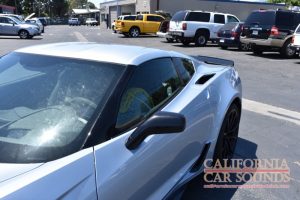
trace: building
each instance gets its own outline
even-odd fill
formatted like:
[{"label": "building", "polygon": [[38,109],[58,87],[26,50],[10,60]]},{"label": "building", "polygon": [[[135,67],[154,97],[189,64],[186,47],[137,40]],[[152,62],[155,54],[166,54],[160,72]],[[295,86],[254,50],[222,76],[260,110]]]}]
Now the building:
[{"label": "building", "polygon": [[15,14],[16,12],[16,8],[11,6],[1,5],[0,6],[0,13],[7,14]]},{"label": "building", "polygon": [[79,20],[80,20],[83,25],[85,21],[88,18],[95,18],[99,23],[100,17],[100,13],[99,9],[91,9],[87,8],[89,9],[72,9],[72,12],[71,16],[74,17],[79,18]]},{"label": "building", "polygon": [[251,11],[259,9],[270,9],[285,8],[285,5],[265,3],[251,2],[236,1],[226,0],[115,0],[101,3],[100,2],[101,21],[108,20],[109,25],[120,15],[132,14],[147,13],[153,13],[158,10],[162,10],[169,13],[173,14],[180,10],[194,10],[213,11],[225,13],[230,13],[235,15],[241,20],[245,20]]}]

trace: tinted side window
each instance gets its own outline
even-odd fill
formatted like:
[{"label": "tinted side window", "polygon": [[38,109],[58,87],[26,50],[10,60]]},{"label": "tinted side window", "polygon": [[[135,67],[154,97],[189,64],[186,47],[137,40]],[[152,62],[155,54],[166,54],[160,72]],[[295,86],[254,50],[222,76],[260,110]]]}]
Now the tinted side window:
[{"label": "tinted side window", "polygon": [[5,23],[4,20],[4,18],[2,17],[0,17],[0,23]]},{"label": "tinted side window", "polygon": [[164,21],[162,20],[164,19],[158,16],[147,16],[147,21],[151,21],[158,22]]},{"label": "tinted side window", "polygon": [[187,59],[177,58],[175,58],[174,61],[178,69],[180,75],[183,80],[184,84],[187,84],[190,80],[194,74],[195,72],[194,66],[192,61]]},{"label": "tinted side window", "polygon": [[170,58],[163,58],[149,61],[136,68],[127,86],[125,91],[122,96],[116,126],[116,128],[128,128],[138,123],[154,112],[168,99],[179,89],[181,83],[172,61]]},{"label": "tinted side window", "polygon": [[228,15],[227,17],[227,21],[228,23],[231,22],[239,22],[239,21],[236,17]]},{"label": "tinted side window", "polygon": [[[136,18],[136,16],[128,16],[127,15],[126,20],[135,20]],[[124,19],[125,21],[125,18]]]},{"label": "tinted side window", "polygon": [[220,14],[215,14],[214,17],[214,23],[226,24],[225,23],[225,16]]},{"label": "tinted side window", "polygon": [[187,21],[194,21],[205,22],[209,22],[210,20],[210,13],[198,12],[190,12],[187,17],[186,20]]},{"label": "tinted side window", "polygon": [[281,27],[290,27],[297,26],[294,23],[294,15],[293,13],[283,12],[277,12],[276,19],[276,26]]}]

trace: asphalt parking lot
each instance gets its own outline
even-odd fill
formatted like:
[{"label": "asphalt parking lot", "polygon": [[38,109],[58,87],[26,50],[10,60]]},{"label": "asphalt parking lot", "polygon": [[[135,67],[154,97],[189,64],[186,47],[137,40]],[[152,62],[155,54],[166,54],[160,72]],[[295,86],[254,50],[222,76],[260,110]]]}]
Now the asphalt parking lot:
[{"label": "asphalt parking lot", "polygon": [[[300,199],[300,114],[300,58],[290,59],[282,59],[278,53],[266,53],[259,57],[255,56],[250,52],[242,52],[235,50],[222,50],[214,44],[210,44],[206,47],[183,46],[179,43],[166,43],[164,39],[158,38],[154,36],[142,36],[139,38],[124,38],[123,35],[114,34],[109,30],[97,27],[90,27],[48,26],[45,30],[45,35],[36,37],[31,40],[22,40],[17,37],[12,37],[0,36],[0,55],[3,55],[13,50],[31,45],[61,42],[95,42],[113,44],[126,44],[150,47],[181,52],[190,55],[200,55],[216,57],[233,60],[242,80],[244,100],[242,118],[240,129],[238,145],[236,151],[235,157],[245,159],[249,158],[268,159],[286,159],[290,172],[291,180],[289,183],[289,188],[279,189],[259,189],[249,188],[227,189],[203,189],[201,178],[197,178],[191,182],[183,196],[183,199],[232,199]],[[247,182],[242,184],[247,185]]]}]

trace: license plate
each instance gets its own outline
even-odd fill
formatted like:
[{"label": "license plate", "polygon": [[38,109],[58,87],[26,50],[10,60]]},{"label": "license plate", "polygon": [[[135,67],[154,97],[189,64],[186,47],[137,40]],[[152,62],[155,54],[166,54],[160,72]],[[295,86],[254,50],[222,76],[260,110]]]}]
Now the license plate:
[{"label": "license plate", "polygon": [[254,35],[258,35],[258,31],[257,30],[253,30],[252,34]]},{"label": "license plate", "polygon": [[224,39],[220,39],[220,43],[224,43]]},{"label": "license plate", "polygon": [[182,33],[180,32],[172,32],[172,35],[181,36],[182,36]]}]

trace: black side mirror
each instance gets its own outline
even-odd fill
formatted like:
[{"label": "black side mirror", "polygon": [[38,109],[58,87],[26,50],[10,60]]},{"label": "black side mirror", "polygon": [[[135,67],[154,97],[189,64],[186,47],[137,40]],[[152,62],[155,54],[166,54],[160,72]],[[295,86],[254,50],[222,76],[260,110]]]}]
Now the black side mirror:
[{"label": "black side mirror", "polygon": [[162,112],[162,111],[157,113],[150,118],[146,121],[133,132],[127,140],[126,145],[126,147],[130,150],[132,150],[138,147],[144,140],[144,139],[150,135],[157,134],[177,133],[185,130],[186,122],[185,118],[182,114],[167,112]]}]

